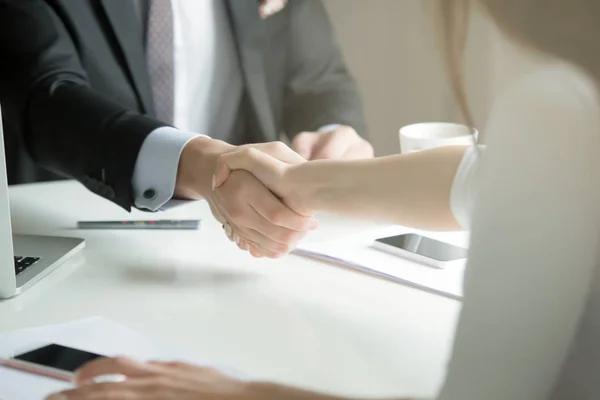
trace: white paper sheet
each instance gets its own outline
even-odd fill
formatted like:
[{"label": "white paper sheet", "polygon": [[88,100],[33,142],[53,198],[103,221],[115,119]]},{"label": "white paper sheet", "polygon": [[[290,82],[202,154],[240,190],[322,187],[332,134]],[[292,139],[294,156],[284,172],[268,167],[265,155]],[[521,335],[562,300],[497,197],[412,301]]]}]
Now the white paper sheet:
[{"label": "white paper sheet", "polygon": [[375,238],[390,236],[409,232],[413,232],[456,245],[467,247],[468,237],[467,233],[450,233],[436,234],[419,232],[396,226],[374,229],[373,230],[341,239],[300,244],[294,252],[295,254],[316,259],[379,277],[455,299],[461,299],[463,295],[463,277],[466,264],[464,260],[453,262],[443,269],[432,268],[398,256],[386,253],[371,247]]},{"label": "white paper sheet", "polygon": [[[202,365],[208,364],[192,360],[183,352],[160,344],[139,334],[128,328],[109,320],[97,317],[72,322],[9,332],[0,334],[0,357],[8,358],[27,350],[53,343],[80,349],[108,356],[124,355],[141,360],[180,360]],[[50,393],[72,387],[67,383],[6,368],[0,366],[0,400],[41,400]],[[240,377],[238,373],[219,366],[211,365],[230,374]]]}]

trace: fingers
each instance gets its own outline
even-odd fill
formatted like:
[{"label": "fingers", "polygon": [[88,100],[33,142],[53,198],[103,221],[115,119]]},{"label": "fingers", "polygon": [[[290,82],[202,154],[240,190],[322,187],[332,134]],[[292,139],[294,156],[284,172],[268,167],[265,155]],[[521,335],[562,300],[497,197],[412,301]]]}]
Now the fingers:
[{"label": "fingers", "polygon": [[221,186],[228,178],[232,170],[241,169],[250,171],[262,181],[265,179],[274,180],[272,174],[284,167],[282,163],[289,164],[299,164],[306,161],[304,158],[281,142],[264,143],[240,146],[241,150],[233,152],[226,153],[219,157],[215,170],[215,176],[213,179],[213,190]]},{"label": "fingers", "polygon": [[[240,234],[238,240],[237,245],[240,250],[250,252],[251,255],[256,258],[268,257],[271,258],[277,258],[284,254],[279,253],[275,253],[270,251],[255,243]],[[260,235],[260,233],[256,232],[257,235]]]},{"label": "fingers", "polygon": [[216,369],[197,366],[181,362],[160,362],[156,361],[143,364],[149,367],[157,369],[161,372],[151,376],[135,377],[122,382],[100,383],[85,384],[73,389],[54,394],[45,400],[168,400],[234,398],[230,394],[239,392],[241,382],[228,377]]},{"label": "fingers", "polygon": [[320,133],[310,132],[302,132],[295,136],[292,142],[292,147],[299,155],[308,160],[312,159],[312,152],[315,145],[319,140]]},{"label": "fingers", "polygon": [[359,136],[355,130],[348,126],[341,126],[331,131],[323,133],[305,133],[302,135],[311,135],[312,140],[308,143],[311,147],[310,155],[308,159],[312,160],[331,159],[354,159],[369,158],[373,157],[373,149],[370,143]]},{"label": "fingers", "polygon": [[253,257],[258,258],[268,257],[269,258],[278,258],[285,254],[281,253],[275,253],[268,250],[255,243],[253,243],[248,240],[244,239],[240,239],[238,246],[241,250],[249,252]]},{"label": "fingers", "polygon": [[224,232],[231,242],[232,241],[237,241],[235,237],[233,229],[232,224],[226,222],[226,223],[222,225]]},{"label": "fingers", "polygon": [[[301,215],[292,210],[285,205],[270,192],[268,194],[264,193],[251,198],[248,204],[261,216],[271,225],[285,228],[289,230],[303,232],[316,229],[318,223],[315,217]],[[263,234],[265,232],[259,229]],[[271,237],[267,234],[266,236]]]},{"label": "fingers", "polygon": [[223,154],[218,158],[216,168],[214,189],[220,187],[228,178],[232,170],[245,170],[251,173],[267,187],[272,188],[276,185],[282,173],[283,164],[273,157],[255,148],[249,147],[239,151]]},{"label": "fingers", "polygon": [[[257,224],[257,228],[238,228],[240,232],[236,232],[240,239],[244,240],[270,252],[278,254],[287,254],[295,245],[295,244],[305,236],[306,232],[301,232],[290,230],[276,226],[274,227],[270,226],[261,216],[257,215],[256,218]],[[263,232],[268,232],[268,234],[262,233]]]},{"label": "fingers", "polygon": [[[258,232],[250,230],[241,229],[231,222],[227,222],[222,225],[225,234],[231,242],[235,242],[240,249],[244,251],[249,251],[254,257],[259,258],[265,256],[271,258],[278,258],[281,254],[275,252],[267,249],[247,238],[250,237],[256,239],[257,236],[265,237]],[[265,242],[269,239],[264,238],[261,242]]]},{"label": "fingers", "polygon": [[193,364],[181,361],[158,361],[154,360],[152,361],[148,361],[147,364],[157,367],[161,369],[168,369],[177,370],[176,374],[185,373],[199,373],[207,370],[207,368],[198,366]]},{"label": "fingers", "polygon": [[260,214],[250,205],[241,218],[237,218],[237,223],[232,222],[224,224],[224,230],[229,239],[237,244],[240,249],[245,250],[249,250],[250,243],[265,256],[275,258],[287,253],[293,248],[295,244],[305,236],[306,231],[297,231],[285,228],[270,222]]},{"label": "fingers", "polygon": [[249,246],[249,251],[252,256],[256,258],[260,258],[263,257],[263,253],[256,247],[251,244]]},{"label": "fingers", "polygon": [[171,379],[157,376],[137,378],[123,382],[98,383],[82,385],[74,389],[68,390],[58,393],[46,398],[46,400],[152,400],[177,399],[181,398],[181,390],[177,390],[179,385],[174,385]]},{"label": "fingers", "polygon": [[207,197],[207,202],[215,219],[221,224],[225,224],[227,221],[223,215],[223,213],[220,209],[219,207],[211,197]]},{"label": "fingers", "polygon": [[[230,177],[226,184],[214,192],[211,196],[237,236],[261,248],[256,250],[266,249],[278,255],[289,251],[303,235],[307,231],[316,228],[317,222],[313,217],[300,215],[288,208],[251,174],[245,171],[238,171]],[[231,234],[230,238],[235,240],[235,235]]]},{"label": "fingers", "polygon": [[[296,231],[306,231],[315,229],[317,222],[312,216],[303,216],[293,211],[286,206],[258,180],[248,172],[238,171],[218,190],[213,193],[222,209],[226,211],[226,218],[240,227],[249,227],[254,228],[256,224],[255,216],[249,212],[251,207],[271,224]],[[269,235],[261,230],[263,234]]]},{"label": "fingers", "polygon": [[249,240],[242,238],[240,238],[237,244],[241,251],[249,251],[251,242]]},{"label": "fingers", "polygon": [[[240,234],[236,234],[238,248],[243,251],[248,251],[253,257],[258,258],[266,257],[276,259],[274,258],[279,258],[287,253],[288,248],[283,245],[280,245],[270,241],[263,235],[256,231],[252,231],[254,235],[245,234],[248,236],[253,237],[256,235],[264,237],[265,241],[271,244],[268,248],[261,245],[257,243],[245,238]],[[276,249],[273,249],[273,244],[275,244]]]},{"label": "fingers", "polygon": [[105,383],[86,385],[73,389],[54,394],[46,398],[45,400],[133,400],[142,399],[141,395],[134,392],[131,383],[118,382],[120,383]]},{"label": "fingers", "polygon": [[352,146],[352,140],[348,137],[349,135],[345,128],[339,128],[331,132],[322,135],[321,139],[314,148],[310,160],[334,159],[338,159]]},{"label": "fingers", "polygon": [[207,200],[210,206],[212,212],[215,217],[222,225],[223,231],[230,241],[235,242],[241,249],[245,251],[249,250],[249,243],[242,241],[242,236],[240,235],[241,229],[234,224],[233,222],[229,221],[221,215],[226,215],[225,211],[221,209],[220,205],[210,196]]},{"label": "fingers", "polygon": [[138,377],[151,375],[158,372],[156,366],[154,366],[123,357],[115,357],[113,358],[102,358],[89,362],[76,372],[76,382],[81,383],[89,381],[96,377],[104,375],[110,375],[117,374],[124,375],[128,377]]},{"label": "fingers", "polygon": [[171,376],[176,378],[179,380],[188,380],[188,378],[193,378],[193,381],[189,381],[195,386],[196,389],[200,389],[199,382],[205,379],[223,378],[227,376],[215,368],[201,365],[197,365],[182,361],[148,361],[148,364],[156,366],[162,369],[164,372],[161,376]]},{"label": "fingers", "polygon": [[360,140],[354,145],[347,149],[347,151],[340,157],[343,159],[368,159],[374,157],[374,151],[373,147],[367,140],[360,138]]},{"label": "fingers", "polygon": [[248,148],[253,148],[261,151],[268,154],[276,159],[285,163],[292,164],[298,164],[302,163],[307,160],[282,142],[278,141],[272,141],[274,142],[261,143],[239,146],[243,149]]}]

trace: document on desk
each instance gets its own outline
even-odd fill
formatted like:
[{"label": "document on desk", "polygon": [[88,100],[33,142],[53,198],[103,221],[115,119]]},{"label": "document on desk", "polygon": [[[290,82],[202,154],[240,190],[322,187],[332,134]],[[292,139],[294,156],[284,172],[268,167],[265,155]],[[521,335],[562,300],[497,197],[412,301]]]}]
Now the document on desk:
[{"label": "document on desk", "polygon": [[[298,255],[316,259],[416,288],[424,290],[455,299],[462,299],[463,293],[463,278],[466,261],[462,260],[450,263],[445,269],[439,269],[422,265],[410,260],[406,259],[380,251],[371,247],[375,239],[414,231],[401,227],[387,227],[345,238],[329,241],[301,243],[293,253]],[[453,233],[435,234],[416,232],[443,241],[464,247],[468,242],[468,235],[463,233]]]},{"label": "document on desk", "polygon": [[[197,360],[193,360],[182,351],[158,343],[130,329],[110,320],[96,317],[72,322],[8,332],[0,334],[0,357],[8,357],[23,350],[54,343],[109,356],[123,355],[140,360],[178,360],[190,362],[199,365],[208,365]],[[0,400],[41,400],[51,393],[70,388],[71,384],[3,367],[0,367]],[[239,373],[221,366],[209,364],[213,367],[218,368],[226,373],[243,378]]]}]

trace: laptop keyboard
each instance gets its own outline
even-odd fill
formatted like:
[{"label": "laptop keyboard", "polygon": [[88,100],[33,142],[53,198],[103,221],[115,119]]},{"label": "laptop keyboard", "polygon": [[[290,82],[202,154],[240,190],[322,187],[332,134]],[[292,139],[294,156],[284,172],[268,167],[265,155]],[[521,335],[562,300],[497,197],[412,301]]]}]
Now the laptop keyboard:
[{"label": "laptop keyboard", "polygon": [[24,257],[14,256],[14,261],[15,271],[16,277],[28,268],[33,265],[41,259],[38,257]]}]

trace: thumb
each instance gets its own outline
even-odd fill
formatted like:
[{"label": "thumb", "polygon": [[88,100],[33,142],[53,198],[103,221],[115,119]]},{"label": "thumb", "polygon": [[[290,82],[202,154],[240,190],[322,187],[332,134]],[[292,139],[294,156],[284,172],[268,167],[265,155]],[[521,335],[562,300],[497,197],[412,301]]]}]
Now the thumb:
[{"label": "thumb", "polygon": [[226,153],[218,157],[214,181],[214,187],[218,188],[226,181],[233,170],[245,170],[251,173],[269,189],[273,189],[278,181],[285,164],[273,157],[259,150],[250,147],[234,152]]},{"label": "thumb", "polygon": [[292,145],[293,149],[302,157],[307,160],[311,159],[312,152],[314,147],[318,140],[318,134],[313,132],[302,132],[297,135],[293,140]]}]

